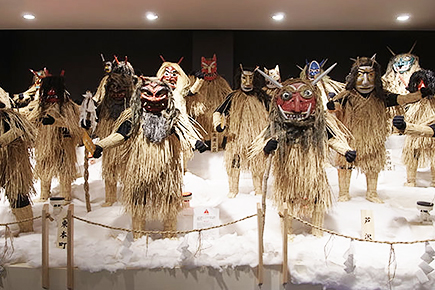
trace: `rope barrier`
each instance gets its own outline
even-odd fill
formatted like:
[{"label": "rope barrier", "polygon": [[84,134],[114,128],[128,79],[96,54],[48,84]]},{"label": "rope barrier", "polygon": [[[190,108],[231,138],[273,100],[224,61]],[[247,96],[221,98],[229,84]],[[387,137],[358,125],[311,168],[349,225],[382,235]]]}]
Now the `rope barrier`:
[{"label": "rope barrier", "polygon": [[[353,240],[364,242],[368,242],[382,244],[394,245],[395,244],[413,244],[429,242],[434,242],[435,238],[433,239],[410,241],[404,242],[406,241],[395,241],[397,242],[388,241],[366,240],[367,239],[358,238],[338,233],[334,231],[317,226],[310,223],[298,217],[289,214],[289,218],[290,217],[312,228],[328,233],[332,235],[338,236],[346,238]],[[282,217],[281,213],[280,216]]]},{"label": "rope barrier", "polygon": [[90,221],[77,216],[73,215],[73,218],[89,224],[95,225],[110,229],[130,232],[141,233],[145,235],[156,234],[185,234],[195,232],[200,232],[219,228],[234,224],[253,217],[257,216],[257,214],[253,214],[243,218],[230,222],[220,225],[210,227],[206,228],[197,229],[180,231],[151,231],[137,230],[129,229],[118,227],[114,227]]},{"label": "rope barrier", "polygon": [[24,222],[38,219],[42,217],[43,216],[36,216],[38,217],[34,217],[20,220],[14,222],[4,223],[0,223],[0,226],[6,226],[6,227],[13,224],[16,224]]}]

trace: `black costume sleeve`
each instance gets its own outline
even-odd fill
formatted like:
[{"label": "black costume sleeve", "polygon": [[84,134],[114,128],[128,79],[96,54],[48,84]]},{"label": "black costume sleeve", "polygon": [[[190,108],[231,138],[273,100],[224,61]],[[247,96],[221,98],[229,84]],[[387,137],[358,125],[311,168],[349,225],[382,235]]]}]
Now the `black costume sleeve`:
[{"label": "black costume sleeve", "polygon": [[216,112],[218,112],[222,114],[228,115],[231,107],[232,98],[234,94],[234,92],[233,92],[229,94],[224,101],[215,111]]},{"label": "black costume sleeve", "polygon": [[117,133],[121,134],[124,138],[124,140],[126,140],[130,137],[129,134],[132,128],[132,125],[130,120],[126,120],[126,121],[122,123],[119,127],[116,132]]},{"label": "black costume sleeve", "polygon": [[432,124],[428,126],[434,131],[434,133],[432,137],[435,137],[435,124]]}]

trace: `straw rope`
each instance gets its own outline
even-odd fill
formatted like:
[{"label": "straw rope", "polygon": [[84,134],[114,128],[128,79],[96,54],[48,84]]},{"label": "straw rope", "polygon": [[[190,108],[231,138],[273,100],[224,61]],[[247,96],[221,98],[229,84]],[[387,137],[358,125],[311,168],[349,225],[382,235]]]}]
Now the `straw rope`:
[{"label": "straw rope", "polygon": [[[8,227],[9,225],[16,224],[29,221],[38,219],[42,217],[42,215],[39,216],[25,219],[15,221],[15,222],[4,223],[0,223],[0,226],[4,226]],[[49,217],[48,215],[47,217]]]},{"label": "straw rope", "polygon": [[72,217],[83,222],[99,226],[110,229],[130,232],[141,233],[145,235],[156,234],[185,234],[193,232],[200,232],[219,228],[234,224],[253,217],[258,215],[257,214],[253,214],[234,221],[219,225],[205,228],[189,230],[181,231],[153,231],[135,230],[118,227],[114,227],[90,221],[74,215]]}]

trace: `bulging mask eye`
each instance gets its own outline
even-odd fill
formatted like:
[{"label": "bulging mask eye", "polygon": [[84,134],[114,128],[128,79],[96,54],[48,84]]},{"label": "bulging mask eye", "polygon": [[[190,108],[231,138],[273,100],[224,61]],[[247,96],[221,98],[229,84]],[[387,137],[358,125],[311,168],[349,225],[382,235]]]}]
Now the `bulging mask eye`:
[{"label": "bulging mask eye", "polygon": [[290,92],[285,92],[281,95],[281,99],[285,101],[289,100],[292,96],[292,93]]},{"label": "bulging mask eye", "polygon": [[310,97],[314,94],[313,93],[311,90],[307,89],[302,92],[302,96],[305,98],[312,98]]}]

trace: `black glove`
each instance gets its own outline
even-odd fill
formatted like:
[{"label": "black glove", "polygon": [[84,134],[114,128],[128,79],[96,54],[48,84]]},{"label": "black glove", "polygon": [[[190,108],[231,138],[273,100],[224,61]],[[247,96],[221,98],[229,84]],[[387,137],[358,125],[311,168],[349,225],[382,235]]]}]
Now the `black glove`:
[{"label": "black glove", "polygon": [[348,163],[352,163],[356,158],[357,154],[355,150],[349,150],[345,153],[344,157],[345,155],[346,160]]},{"label": "black glove", "polygon": [[200,71],[196,72],[194,74],[195,77],[200,79],[204,79],[204,73]]},{"label": "black glove", "polygon": [[334,101],[330,100],[331,101],[328,101],[326,105],[328,110],[335,110],[335,105]]},{"label": "black glove", "polygon": [[393,122],[393,126],[402,131],[405,130],[406,126],[406,122],[404,120],[404,116],[395,116],[393,119],[392,124]]},{"label": "black glove", "polygon": [[97,145],[95,145],[95,150],[93,154],[93,158],[100,158],[102,156],[103,148],[101,146]]},{"label": "black glove", "polygon": [[220,124],[216,127],[216,131],[219,132],[223,132],[224,131],[226,127],[224,126],[222,129],[221,124]]},{"label": "black glove", "polygon": [[277,149],[278,141],[274,139],[270,139],[272,140],[269,140],[263,149],[263,150],[266,154],[270,154],[273,151]]},{"label": "black glove", "polygon": [[91,127],[91,121],[89,120],[82,120],[80,123],[81,127],[87,130]]},{"label": "black glove", "polygon": [[48,115],[42,119],[42,124],[45,125],[50,125],[54,124],[55,120],[52,116]]},{"label": "black glove", "polygon": [[203,141],[199,140],[197,140],[195,144],[195,149],[199,151],[201,153],[205,152],[208,148],[208,147]]}]

